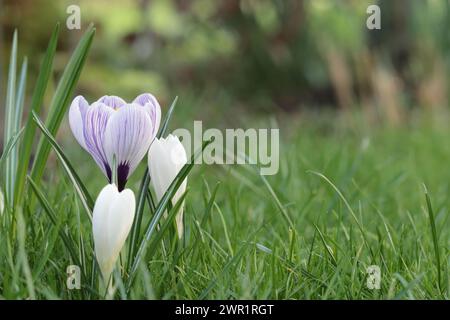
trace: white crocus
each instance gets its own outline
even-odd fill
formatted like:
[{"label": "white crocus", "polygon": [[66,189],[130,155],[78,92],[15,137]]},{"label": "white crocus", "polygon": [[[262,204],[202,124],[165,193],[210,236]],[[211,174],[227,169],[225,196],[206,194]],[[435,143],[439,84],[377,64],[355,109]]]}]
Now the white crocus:
[{"label": "white crocus", "polygon": [[104,187],[97,198],[94,208],[92,222],[96,257],[103,276],[104,280],[108,281],[123,246],[131,228],[133,222],[135,211],[135,197],[133,191],[126,189],[120,192],[115,184],[110,184]]},{"label": "white crocus", "polygon": [[[148,165],[152,184],[156,194],[157,200],[160,201],[172,182],[183,167],[187,162],[187,157],[185,149],[177,137],[173,135],[170,135],[166,138],[154,139],[149,150]],[[180,211],[177,213],[176,218],[177,230],[179,238],[181,238],[183,234],[183,206],[181,206]],[[172,198],[172,204],[175,205],[180,198],[185,193],[187,182],[187,177]]]}]

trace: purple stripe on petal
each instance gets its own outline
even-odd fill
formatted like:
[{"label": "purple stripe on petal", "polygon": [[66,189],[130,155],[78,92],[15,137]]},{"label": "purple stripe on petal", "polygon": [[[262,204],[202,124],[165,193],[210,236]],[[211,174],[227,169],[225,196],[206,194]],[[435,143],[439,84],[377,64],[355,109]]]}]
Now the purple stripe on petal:
[{"label": "purple stripe on petal", "polygon": [[126,104],[126,102],[121,98],[117,96],[107,96],[107,95],[102,97],[96,102],[100,102],[107,106],[112,108],[116,110]]},{"label": "purple stripe on petal", "polygon": [[84,137],[87,149],[109,180],[111,180],[111,167],[108,163],[104,148],[105,134],[108,121],[115,112],[114,110],[101,103],[93,103],[88,109],[85,116]]},{"label": "purple stripe on petal", "polygon": [[[106,127],[105,136],[105,153],[109,164],[113,164],[113,159],[115,154],[118,169],[121,168],[118,174],[118,179],[120,174],[123,185],[135,169],[147,152],[152,141],[153,135],[153,128],[152,123],[148,114],[139,104],[128,104],[119,109],[111,116]],[[124,170],[127,166],[128,171]]]}]

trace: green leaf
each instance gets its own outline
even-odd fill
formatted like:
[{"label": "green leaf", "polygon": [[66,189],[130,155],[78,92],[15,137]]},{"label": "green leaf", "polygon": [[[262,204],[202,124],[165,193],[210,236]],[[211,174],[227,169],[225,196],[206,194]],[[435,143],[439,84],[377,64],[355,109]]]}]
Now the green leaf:
[{"label": "green leaf", "polygon": [[19,139],[23,132],[23,129],[22,129],[12,137],[11,138],[5,145],[4,150],[1,156],[0,157],[0,169],[2,169],[5,162],[8,157],[17,143]]},{"label": "green leaf", "polygon": [[167,113],[162,125],[159,130],[157,134],[158,139],[159,138],[165,135],[167,130],[169,121],[171,118],[172,114],[174,110],[178,100],[178,96],[176,96],[171,105]]},{"label": "green leaf", "polygon": [[207,207],[200,224],[200,225],[203,229],[212,211],[212,208],[215,202],[216,195],[220,185],[220,181],[219,183],[217,183],[210,198],[208,202]]},{"label": "green leaf", "polygon": [[[33,93],[31,103],[31,110],[39,114],[43,103],[43,99],[52,70],[52,65],[57,46],[57,42],[60,26],[59,28],[59,22],[55,27],[49,42],[46,53],[42,62],[36,84]],[[20,155],[20,160],[17,167],[15,190],[14,206],[18,205],[18,201],[22,198],[23,191],[33,143],[35,135],[36,125],[30,116],[25,123],[25,131],[19,155]]]},{"label": "green leaf", "polygon": [[136,253],[136,248],[135,244],[137,243],[139,230],[141,229],[142,219],[145,206],[145,200],[147,192],[149,188],[150,180],[150,176],[147,168],[144,175],[139,192],[137,205],[135,215],[135,219],[132,226],[130,237],[129,248],[128,253],[129,251],[129,257],[127,261],[127,268],[130,268],[131,259]]},{"label": "green leaf", "polygon": [[[14,32],[10,57],[9,69],[7,85],[6,102],[5,120],[4,127],[4,140],[9,141],[13,135],[14,129],[13,130],[14,124],[15,90],[16,82],[16,77],[17,45],[17,29]],[[8,202],[12,202],[13,196],[13,183],[12,164],[12,160],[9,156],[6,159],[6,179],[5,183],[6,187],[6,197]]]},{"label": "green leaf", "polygon": [[39,128],[42,132],[44,136],[53,148],[58,158],[62,164],[64,169],[69,177],[88,215],[89,219],[92,219],[92,215],[91,213],[93,209],[94,203],[89,193],[74,169],[67,157],[62,150],[54,138],[42,122],[34,112],[32,112],[32,117],[35,122]]},{"label": "green leaf", "polygon": [[[28,181],[33,191],[36,195],[43,208],[45,213],[46,213],[53,225],[57,226],[57,215],[52,208],[49,202],[42,193],[34,182],[31,177],[28,176]],[[68,249],[69,253],[75,264],[81,267],[81,263],[77,254],[77,250],[74,242],[66,235],[62,229],[60,229],[59,232],[61,238],[66,248]]]},{"label": "green leaf", "polygon": [[[66,67],[60,80],[50,106],[49,114],[46,122],[46,126],[51,135],[55,136],[58,130],[62,120],[66,112],[73,94],[75,87],[79,78],[95,33],[95,28],[91,25],[81,39]],[[36,158],[32,169],[31,176],[36,183],[39,183],[43,173],[51,147],[49,143],[45,137],[41,137],[36,154]]]},{"label": "green leaf", "polygon": [[166,232],[169,228],[173,224],[175,217],[181,208],[183,204],[183,202],[188,192],[184,192],[182,196],[180,197],[175,205],[169,212],[169,214],[165,218],[163,223],[162,223],[160,228],[153,239],[149,242],[147,252],[151,253],[150,254],[150,258],[152,256],[159,242],[163,237]]},{"label": "green leaf", "polygon": [[430,223],[431,231],[433,242],[434,249],[435,253],[438,282],[439,292],[443,293],[441,282],[441,270],[440,253],[437,233],[433,210],[430,197],[426,187],[424,185],[425,189],[425,195]]},{"label": "green leaf", "polygon": [[[25,92],[26,83],[27,67],[27,58],[24,58],[22,66],[19,80],[19,84],[15,98],[15,107],[13,121],[13,125],[10,132],[14,135],[21,130],[21,121],[23,113],[23,108]],[[15,194],[16,170],[18,166],[19,153],[19,146],[16,144],[11,152],[9,163],[8,171],[11,181],[11,188],[10,203],[13,203],[15,198]]]},{"label": "green leaf", "polygon": [[372,258],[374,258],[374,253],[368,242],[367,238],[366,233],[362,225],[359,221],[355,213],[347,200],[342,193],[337,187],[337,186],[332,183],[326,176],[318,172],[312,171],[307,171],[310,173],[315,175],[319,177],[329,184],[334,190],[341,199],[347,208],[356,224],[360,231],[362,236],[364,245],[366,246],[369,251]]}]

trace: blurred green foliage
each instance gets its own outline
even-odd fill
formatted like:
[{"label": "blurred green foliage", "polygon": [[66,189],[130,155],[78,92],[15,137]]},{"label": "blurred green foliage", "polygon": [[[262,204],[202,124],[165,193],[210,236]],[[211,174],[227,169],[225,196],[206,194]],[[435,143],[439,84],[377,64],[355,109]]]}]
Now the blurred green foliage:
[{"label": "blurred green foliage", "polygon": [[[403,111],[417,105],[440,108],[448,105],[450,49],[449,33],[450,7],[448,0],[362,0],[285,0],[152,0],[98,1],[1,0],[0,15],[2,58],[4,67],[13,29],[18,28],[21,53],[30,57],[32,82],[50,33],[56,21],[64,23],[69,15],[66,10],[70,4],[80,5],[82,30],[91,22],[95,24],[97,32],[92,52],[78,87],[78,91],[93,99],[104,94],[118,94],[132,99],[138,92],[151,91],[166,105],[175,95],[188,96],[206,106],[217,106],[218,112],[232,104],[234,109],[255,111],[296,110],[302,107],[330,106],[344,108],[356,106],[373,107],[393,121],[401,119]],[[61,70],[82,31],[64,29],[56,64],[57,70]],[[378,4],[381,9],[381,30],[368,30],[366,26],[367,8],[371,4]]]}]

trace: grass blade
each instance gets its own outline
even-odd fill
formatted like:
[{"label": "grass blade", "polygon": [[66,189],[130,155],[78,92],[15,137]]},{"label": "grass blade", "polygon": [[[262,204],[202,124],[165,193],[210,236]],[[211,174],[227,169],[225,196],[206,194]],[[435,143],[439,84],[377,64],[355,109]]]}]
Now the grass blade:
[{"label": "grass blade", "polygon": [[[27,58],[24,59],[21,69],[18,88],[15,98],[15,107],[13,121],[13,125],[10,132],[14,135],[20,131],[21,125],[21,121],[23,113],[23,108],[25,92],[26,83],[27,67]],[[18,166],[18,158],[19,146],[16,144],[11,152],[8,170],[8,174],[11,180],[11,188],[10,203],[14,204],[15,194],[16,170]]]},{"label": "grass blade", "polygon": [[64,153],[61,148],[48,130],[42,122],[34,112],[32,112],[33,119],[45,137],[53,148],[58,158],[62,164],[64,169],[68,175],[85,209],[87,214],[90,219],[92,218],[92,212],[94,203],[89,193],[74,169],[67,157]]},{"label": "grass blade", "polygon": [[336,268],[337,264],[336,258],[335,258],[330,246],[327,243],[322,233],[316,224],[313,224],[314,227],[317,233],[318,233],[324,247],[331,260],[332,263]]},{"label": "grass blade", "polygon": [[174,222],[175,217],[176,215],[179,211],[183,204],[183,202],[187,194],[187,192],[185,192],[178,200],[177,202],[169,212],[169,213],[162,224],[160,229],[159,229],[157,234],[155,236],[150,242],[148,246],[147,252],[150,252],[150,257],[156,248],[159,242],[163,237],[165,233]]},{"label": "grass blade", "polygon": [[363,240],[364,244],[368,249],[370,253],[372,258],[374,258],[374,254],[372,249],[369,244],[363,227],[359,221],[355,213],[347,200],[339,189],[324,175],[318,172],[312,171],[307,171],[319,177],[325,181],[331,186],[341,199],[342,200],[349,211],[352,217],[361,233]]},{"label": "grass blade", "polygon": [[[10,58],[8,78],[7,84],[6,103],[6,107],[4,129],[4,141],[9,141],[13,135],[14,118],[15,96],[16,77],[17,45],[17,29],[14,32],[11,51]],[[8,156],[6,159],[6,187],[5,194],[7,202],[11,203],[13,198],[13,186],[12,163],[12,159]]]},{"label": "grass blade", "polygon": [[171,117],[177,103],[178,97],[179,96],[176,96],[171,105],[167,113],[162,125],[159,130],[157,134],[158,139],[159,138],[165,135],[167,130],[169,121]]},{"label": "grass blade", "polygon": [[141,227],[144,209],[145,207],[145,202],[147,191],[149,188],[150,180],[150,176],[147,168],[144,175],[141,185],[138,197],[138,201],[135,215],[136,217],[133,223],[131,232],[130,236],[130,240],[128,254],[129,252],[129,257],[127,261],[127,268],[129,268],[132,259],[130,258],[135,256],[136,252],[136,248],[135,244],[137,243],[138,239],[138,234]]},{"label": "grass blade", "polygon": [[220,183],[217,183],[211,195],[209,200],[204,214],[201,221],[200,225],[203,229],[206,223],[209,218],[212,211],[212,208],[215,203],[215,199],[217,194],[218,188],[219,190]]},{"label": "grass blade", "polygon": [[427,189],[425,185],[424,187],[425,191],[425,196],[427,205],[427,209],[430,222],[431,231],[433,242],[434,249],[435,253],[437,272],[438,280],[438,284],[439,290],[442,295],[443,292],[441,282],[441,268],[440,255],[438,239],[435,222],[433,210],[430,197]]},{"label": "grass blade", "polygon": [[6,161],[6,160],[16,145],[19,139],[23,132],[23,129],[22,129],[12,137],[11,138],[5,145],[4,150],[1,156],[0,157],[0,170],[2,169],[4,164]]},{"label": "grass blade", "polygon": [[[56,50],[59,31],[59,22],[55,27],[50,39],[45,56],[40,67],[40,70],[32,97],[31,102],[31,111],[34,111],[37,115],[40,112],[48,82],[51,74],[53,61]],[[24,136],[19,153],[21,161],[18,163],[15,186],[15,191],[14,206],[18,205],[18,200],[21,199],[24,187],[33,143],[36,129],[35,124],[31,117],[26,120]]]},{"label": "grass blade", "polygon": [[[28,176],[28,181],[33,191],[36,195],[45,212],[53,225],[57,226],[57,221],[56,214],[48,201],[39,189],[31,177]],[[68,251],[75,264],[81,267],[81,263],[77,254],[77,250],[74,244],[70,239],[64,232],[61,228],[59,232],[61,239]]]},{"label": "grass blade", "polygon": [[[46,122],[46,126],[51,135],[55,136],[68,107],[77,82],[86,59],[95,33],[95,28],[91,25],[85,33],[75,50],[60,80],[52,100],[48,117]],[[31,175],[34,181],[38,184],[42,176],[51,146],[45,137],[41,137],[36,154],[36,159],[33,165]]]}]

